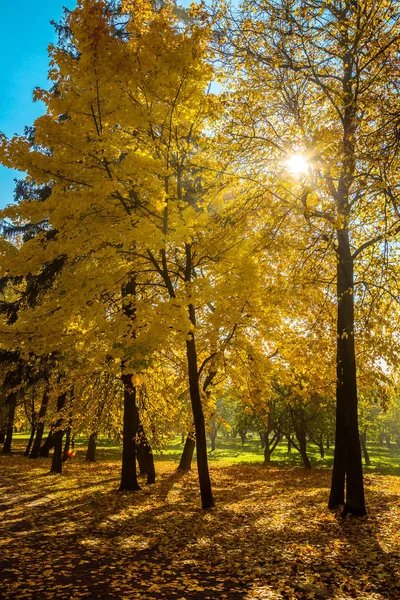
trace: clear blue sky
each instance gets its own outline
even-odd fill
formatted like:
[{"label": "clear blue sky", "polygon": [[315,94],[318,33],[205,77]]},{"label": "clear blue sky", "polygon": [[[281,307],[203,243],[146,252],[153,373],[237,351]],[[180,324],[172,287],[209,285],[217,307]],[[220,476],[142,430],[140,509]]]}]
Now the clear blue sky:
[{"label": "clear blue sky", "polygon": [[[49,24],[51,20],[58,21],[62,14],[62,7],[74,8],[76,4],[75,0],[1,0],[0,35],[0,130],[8,136],[22,132],[25,125],[31,125],[38,116],[43,113],[43,104],[32,102],[32,91],[37,86],[44,88],[48,87],[47,75],[48,65],[47,47],[50,42],[54,42],[56,38],[53,27]],[[4,206],[12,201],[14,184],[13,179],[19,173],[0,166],[0,207]]]}]

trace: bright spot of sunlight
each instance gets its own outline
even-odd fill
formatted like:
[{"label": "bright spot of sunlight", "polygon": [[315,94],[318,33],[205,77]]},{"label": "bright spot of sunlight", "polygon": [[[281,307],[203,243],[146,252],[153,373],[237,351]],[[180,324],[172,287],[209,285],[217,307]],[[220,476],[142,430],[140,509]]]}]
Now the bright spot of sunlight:
[{"label": "bright spot of sunlight", "polygon": [[292,174],[297,175],[307,172],[309,168],[309,164],[305,157],[299,154],[294,154],[289,157],[286,161],[287,168]]}]

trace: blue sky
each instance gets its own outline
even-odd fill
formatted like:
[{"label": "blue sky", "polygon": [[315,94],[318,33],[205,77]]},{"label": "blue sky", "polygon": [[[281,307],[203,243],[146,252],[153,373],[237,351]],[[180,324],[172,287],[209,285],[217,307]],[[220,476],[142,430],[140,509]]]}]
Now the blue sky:
[{"label": "blue sky", "polygon": [[[15,133],[22,134],[25,125],[32,125],[35,119],[43,113],[44,107],[40,102],[32,103],[32,93],[35,87],[48,88],[47,74],[48,66],[47,48],[49,43],[57,41],[54,29],[50,24],[51,20],[58,21],[62,15],[63,5],[72,10],[76,5],[76,0],[1,0],[0,37],[0,131],[9,137]],[[0,165],[0,208],[12,202],[15,177],[21,177],[20,173],[8,169]],[[190,0],[179,0],[178,5],[186,6],[190,5]]]},{"label": "blue sky", "polygon": [[[54,42],[56,38],[53,27],[49,24],[51,20],[58,21],[62,14],[62,7],[74,8],[76,0],[1,0],[0,34],[0,131],[10,136],[16,133],[22,133],[25,125],[31,125],[36,118],[43,113],[43,104],[32,102],[32,91],[36,86],[48,88],[47,76],[48,64],[47,47],[50,42]],[[13,179],[18,173],[0,166],[0,208],[12,202],[14,184]]]}]

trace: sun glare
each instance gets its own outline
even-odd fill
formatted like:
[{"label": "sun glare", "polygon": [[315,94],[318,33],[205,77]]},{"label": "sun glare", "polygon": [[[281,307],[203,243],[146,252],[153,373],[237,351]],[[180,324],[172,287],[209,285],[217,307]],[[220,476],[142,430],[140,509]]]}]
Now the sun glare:
[{"label": "sun glare", "polygon": [[286,164],[288,169],[292,174],[297,175],[302,174],[308,171],[309,165],[307,161],[304,156],[298,154],[292,155],[287,159]]}]

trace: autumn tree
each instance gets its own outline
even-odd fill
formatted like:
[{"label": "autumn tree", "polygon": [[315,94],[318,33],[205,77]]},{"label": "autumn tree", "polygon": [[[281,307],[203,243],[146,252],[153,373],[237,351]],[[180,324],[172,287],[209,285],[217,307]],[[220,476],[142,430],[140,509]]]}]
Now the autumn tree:
[{"label": "autumn tree", "polygon": [[396,238],[399,228],[397,165],[398,129],[397,89],[399,24],[396,2],[362,0],[358,2],[314,0],[306,2],[260,0],[242,3],[241,10],[227,14],[225,30],[220,32],[237,92],[233,93],[230,129],[234,150],[252,174],[269,191],[274,202],[280,202],[304,220],[304,227],[331,266],[331,279],[336,282],[337,320],[337,390],[335,457],[329,507],[344,505],[344,513],[365,514],[365,509],[357,413],[357,386],[355,334],[361,341],[363,334],[357,312],[364,289],[374,297],[377,287],[383,293],[397,293]]}]

